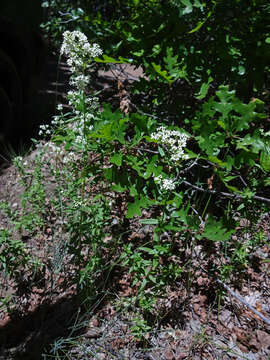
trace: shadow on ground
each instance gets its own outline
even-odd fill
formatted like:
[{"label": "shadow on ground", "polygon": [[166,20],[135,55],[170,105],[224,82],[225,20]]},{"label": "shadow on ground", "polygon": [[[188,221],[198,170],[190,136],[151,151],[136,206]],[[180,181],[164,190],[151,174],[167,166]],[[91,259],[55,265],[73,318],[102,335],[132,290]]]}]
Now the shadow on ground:
[{"label": "shadow on ground", "polygon": [[78,313],[78,303],[76,298],[71,298],[69,299],[62,299],[52,305],[44,304],[40,306],[32,313],[22,318],[19,315],[7,320],[0,328],[0,342],[1,346],[0,351],[0,360],[38,360],[44,358],[42,355],[48,346],[54,342],[58,337],[68,337],[70,334]]}]

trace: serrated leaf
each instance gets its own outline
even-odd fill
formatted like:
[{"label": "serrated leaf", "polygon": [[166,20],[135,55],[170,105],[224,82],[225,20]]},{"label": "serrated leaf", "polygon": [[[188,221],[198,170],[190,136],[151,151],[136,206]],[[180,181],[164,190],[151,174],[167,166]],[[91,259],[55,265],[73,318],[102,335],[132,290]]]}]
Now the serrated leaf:
[{"label": "serrated leaf", "polygon": [[137,199],[133,202],[135,203],[129,203],[128,206],[126,217],[127,219],[132,218],[137,215],[138,216],[142,215],[141,214],[141,210],[140,203],[138,199]]},{"label": "serrated leaf", "polygon": [[166,70],[161,70],[161,66],[156,64],[153,62],[152,61],[152,65],[155,71],[162,77],[170,84],[172,84],[174,80],[173,80],[171,76],[169,76]]},{"label": "serrated leaf", "polygon": [[198,237],[204,237],[212,241],[224,241],[228,240],[235,231],[235,230],[228,230],[224,228],[222,222],[217,222],[214,218],[210,217],[209,217],[205,225],[204,230],[201,236]]},{"label": "serrated leaf", "polygon": [[260,163],[264,171],[270,171],[270,145],[266,146],[265,147],[261,152],[260,157]]},{"label": "serrated leaf", "polygon": [[174,68],[177,64],[178,55],[174,56],[173,57],[173,52],[172,48],[167,47],[167,55],[168,56],[164,57],[164,61],[166,64],[167,65],[166,67],[171,73],[174,69]]},{"label": "serrated leaf", "polygon": [[136,185],[132,185],[129,189],[130,194],[132,197],[136,197],[138,195],[138,191],[137,190]]},{"label": "serrated leaf", "polygon": [[123,157],[122,153],[116,153],[110,157],[110,162],[118,166],[121,166],[122,164],[122,157]]},{"label": "serrated leaf", "polygon": [[156,278],[150,274],[149,273],[149,278],[155,285],[157,282],[157,278]]},{"label": "serrated leaf", "polygon": [[200,100],[204,99],[208,92],[210,85],[213,80],[212,76],[211,78],[210,76],[207,82],[208,83],[203,83],[198,94],[198,95],[195,96],[196,99]]},{"label": "serrated leaf", "polygon": [[147,165],[146,170],[144,176],[145,179],[149,178],[153,173],[154,176],[158,176],[162,172],[162,168],[161,166],[157,166],[158,158],[157,154],[156,156],[155,154],[151,159],[151,160]]},{"label": "serrated leaf", "polygon": [[128,206],[126,217],[127,218],[131,218],[137,215],[140,216],[141,214],[141,208],[146,208],[152,204],[153,202],[153,201],[146,197],[142,196],[140,198],[136,197],[135,198],[133,203],[129,203]]}]

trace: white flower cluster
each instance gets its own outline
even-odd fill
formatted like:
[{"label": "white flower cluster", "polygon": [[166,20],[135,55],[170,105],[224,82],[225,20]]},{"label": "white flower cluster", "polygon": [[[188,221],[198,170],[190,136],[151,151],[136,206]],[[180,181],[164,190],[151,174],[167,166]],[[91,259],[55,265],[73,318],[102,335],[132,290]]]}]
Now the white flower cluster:
[{"label": "white flower cluster", "polygon": [[173,179],[171,179],[163,178],[162,175],[160,175],[156,177],[153,180],[159,184],[161,189],[166,191],[170,190],[174,190],[176,186],[176,185]]},{"label": "white flower cluster", "polygon": [[71,76],[70,81],[70,85],[75,87],[80,91],[81,91],[85,90],[90,81],[90,76],[86,76],[86,75],[81,74],[76,76]]},{"label": "white flower cluster", "polygon": [[76,153],[71,151],[67,152],[64,148],[63,146],[56,146],[53,142],[49,141],[49,142],[43,145],[43,146],[39,145],[37,148],[39,149],[44,161],[48,161],[50,163],[52,162],[52,158],[59,160],[62,164],[66,164],[73,163],[77,161],[78,161],[79,157]]},{"label": "white flower cluster", "polygon": [[[85,35],[79,31],[66,31],[63,35],[64,40],[60,51],[61,55],[65,55],[67,58],[67,64],[70,66],[72,74],[70,78],[70,85],[75,88],[68,92],[67,98],[71,107],[73,108],[74,116],[69,126],[74,134],[73,142],[77,151],[84,149],[87,144],[87,138],[86,134],[93,129],[92,122],[99,107],[98,98],[87,95],[87,87],[90,81],[90,74],[89,69],[91,66],[91,61],[93,58],[101,55],[102,51],[98,44],[94,44],[90,45]],[[61,111],[61,105],[59,109]]]},{"label": "white flower cluster", "polygon": [[[80,108],[81,100],[81,94],[73,90],[69,90],[71,91],[68,91],[68,98],[69,102],[68,104],[76,109],[78,109],[79,106]],[[99,102],[97,97],[88,96],[87,98],[85,95],[84,102],[87,105],[87,109],[84,109],[90,112],[93,111],[93,112],[99,108]],[[78,112],[75,113],[78,114]]]},{"label": "white flower cluster", "polygon": [[55,127],[62,127],[65,123],[65,121],[64,121],[62,116],[53,116],[53,121],[52,119],[51,124]]},{"label": "white flower cluster", "polygon": [[39,129],[40,128],[38,135],[41,136],[43,136],[50,135],[52,131],[50,130],[50,126],[48,125],[40,125]]},{"label": "white flower cluster", "polygon": [[184,149],[186,145],[188,139],[188,135],[175,130],[169,130],[167,129],[163,126],[162,126],[158,128],[156,132],[151,135],[151,138],[167,146],[169,151],[171,154],[171,159],[174,161],[186,160],[188,159],[188,155],[184,153]]},{"label": "white flower cluster", "polygon": [[[80,113],[76,120],[72,122],[71,127],[72,125],[72,130],[75,135],[74,141],[74,145],[78,146],[80,148],[84,147],[87,143],[87,139],[85,138],[84,129],[84,123],[88,121],[94,117],[94,115],[90,113],[86,113],[85,115],[82,113]],[[93,126],[92,125],[88,125],[87,128],[88,133],[89,131],[93,130]]]},{"label": "white flower cluster", "polygon": [[21,156],[16,156],[18,157],[14,157],[13,160],[13,164],[16,166],[20,165],[22,163],[23,159],[23,157]]},{"label": "white flower cluster", "polygon": [[71,71],[74,72],[86,65],[89,62],[89,58],[93,58],[102,55],[102,51],[98,44],[94,44],[91,46],[88,41],[87,37],[83,33],[79,31],[75,31],[71,32],[66,30],[63,35],[64,40],[59,54],[67,56],[67,64],[71,67]]}]

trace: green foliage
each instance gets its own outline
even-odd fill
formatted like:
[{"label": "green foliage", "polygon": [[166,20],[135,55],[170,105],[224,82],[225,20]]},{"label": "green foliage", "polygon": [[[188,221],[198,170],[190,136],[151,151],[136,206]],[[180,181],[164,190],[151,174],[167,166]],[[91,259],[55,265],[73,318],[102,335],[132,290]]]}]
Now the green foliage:
[{"label": "green foliage", "polygon": [[[29,278],[33,278],[38,274],[40,270],[42,265],[40,261],[29,253],[29,252],[25,247],[24,243],[19,239],[14,238],[14,233],[7,229],[0,229],[0,269],[2,280],[11,281],[20,289],[20,286],[23,282],[23,278]],[[3,298],[3,288],[0,293],[0,308],[5,308],[9,313],[13,310],[11,305],[14,303],[14,294],[10,295],[4,294]],[[4,210],[4,211],[8,208],[7,204],[1,203],[0,209]]]},{"label": "green foliage", "polygon": [[[136,289],[135,294],[125,302],[131,306],[138,306],[144,315],[152,311],[158,298],[164,296],[164,289],[182,276],[186,269],[176,262],[169,262],[175,253],[176,244],[172,240],[177,233],[181,233],[186,240],[228,244],[236,230],[236,215],[240,213],[247,214],[250,210],[250,199],[262,191],[261,187],[265,179],[265,170],[260,161],[260,156],[268,141],[268,137],[262,128],[258,129],[261,120],[265,118],[261,101],[251,101],[247,104],[241,101],[228,86],[220,86],[216,94],[205,101],[188,124],[191,124],[187,146],[180,161],[172,160],[170,151],[172,146],[154,134],[161,132],[158,122],[150,117],[138,114],[123,115],[120,111],[114,111],[106,104],[101,114],[97,114],[91,131],[87,132],[87,151],[99,153],[98,163],[91,167],[91,176],[98,176],[99,181],[106,183],[109,191],[127,194],[126,208],[121,217],[131,220],[139,217],[141,224],[153,227],[146,242],[133,242],[127,245],[119,243],[121,254],[117,262],[123,269],[128,269],[132,277],[131,287]],[[77,221],[70,221],[74,236],[72,243],[78,245],[78,252],[73,244],[69,251],[79,260],[82,247],[78,236],[93,245],[93,240],[89,233],[88,215],[81,217],[83,207],[79,207]],[[244,266],[247,262],[249,245],[234,245],[229,264],[221,266],[219,270],[222,276],[229,276],[235,267]],[[100,255],[94,257],[79,274],[79,284],[83,282],[101,267],[102,259]],[[218,214],[213,215],[211,193],[215,194],[216,203],[220,203],[220,211],[230,199],[230,215],[224,209]],[[166,130],[171,137],[172,145],[176,142],[172,139],[178,134],[188,133],[185,129],[174,126]],[[210,197],[205,201],[190,192],[196,187],[203,193],[210,193]],[[151,214],[155,208],[156,217],[143,218],[143,208]],[[102,241],[103,231],[96,244],[95,251],[102,248]],[[81,233],[85,219],[87,226],[87,233]],[[100,216],[94,215],[98,219],[107,218],[102,211]],[[86,177],[90,175],[88,166],[83,173]],[[68,151],[75,151],[71,141]],[[247,173],[253,173],[252,178],[246,177]],[[213,179],[209,190],[209,177]],[[71,210],[72,214],[76,214],[75,208]],[[135,326],[135,332],[141,327]],[[64,144],[66,139],[62,137]]]},{"label": "green foliage", "polygon": [[[51,206],[61,219],[62,229],[67,238],[62,243],[64,257],[75,271],[74,281],[79,294],[92,299],[102,290],[99,279],[104,279],[104,273],[115,267],[130,272],[133,294],[126,302],[130,307],[137,306],[141,316],[135,322],[133,330],[136,337],[149,330],[147,316],[154,313],[157,300],[164,296],[166,287],[173,286],[174,280],[194,277],[195,270],[188,267],[188,261],[181,261],[179,254],[182,249],[191,251],[197,246],[208,247],[206,251],[226,260],[214,269],[225,279],[236,270],[244,268],[249,262],[249,249],[256,246],[255,242],[238,241],[239,218],[253,219],[252,230],[263,201],[269,203],[270,138],[266,112],[267,106],[267,88],[269,81],[270,13],[265,0],[252,1],[247,5],[245,1],[203,1],[199,0],[143,1],[107,1],[104,6],[95,1],[60,2],[55,0],[47,3],[50,16],[44,25],[54,42],[58,42],[64,30],[82,29],[93,42],[98,42],[106,53],[94,59],[97,66],[106,68],[108,64],[127,63],[142,67],[145,77],[132,83],[130,96],[138,111],[130,114],[124,114],[107,104],[88,106],[96,101],[87,89],[79,89],[74,100],[70,94],[71,112],[59,115],[52,139],[59,161],[53,170],[57,175],[57,184]],[[44,179],[42,175],[42,158],[33,174],[28,174],[21,163],[17,164],[26,191],[22,203],[24,211],[20,224],[30,231],[29,216],[34,217],[38,228],[44,225]],[[118,203],[118,232],[129,233],[129,225],[138,222],[148,228],[145,237],[136,236],[128,243],[118,234],[114,240],[106,240],[113,235],[110,210]],[[96,194],[87,195],[88,183]],[[82,75],[93,75],[90,70]]]},{"label": "green foliage", "polygon": [[227,230],[223,228],[223,224],[214,220],[213,218],[208,218],[205,226],[203,231],[201,235],[197,235],[197,238],[202,239],[200,238],[205,238],[210,240],[213,241],[227,241],[231,236],[234,232],[234,230],[227,231]]},{"label": "green foliage", "polygon": [[[190,114],[193,103],[204,98],[209,89],[216,89],[221,84],[228,84],[236,90],[240,99],[248,102],[255,92],[260,97],[268,86],[269,78],[270,30],[269,26],[270,14],[267,0],[256,0],[247,5],[244,0],[236,1],[174,1],[108,1],[100,6],[96,0],[74,1],[73,5],[58,1],[50,2],[47,31],[54,36],[57,31],[59,40],[64,28],[70,30],[77,28],[86,33],[93,42],[98,42],[107,53],[103,61],[113,63],[127,61],[137,66],[141,66],[149,80],[142,79],[132,84],[132,91],[136,94],[143,92],[149,96],[148,107],[155,113],[161,113],[171,122],[179,124]],[[63,16],[59,20],[59,9]],[[52,24],[58,22],[58,27]]]},{"label": "green foliage", "polygon": [[[257,111],[257,105],[256,101],[251,101],[247,104],[241,102],[236,96],[234,91],[230,91],[228,86],[221,86],[216,94],[217,100],[213,97],[203,104],[202,111],[197,112],[192,122],[192,128],[199,146],[202,152],[201,158],[213,164],[213,171],[227,189],[245,196],[247,190],[253,191],[254,178],[258,179],[256,187],[264,177],[265,166],[267,166],[267,154],[266,150],[269,139],[259,128],[266,115]],[[253,172],[253,179],[247,178],[245,175],[248,171]],[[236,179],[246,178],[242,183]],[[258,155],[260,155],[260,161],[258,161]]]},{"label": "green foliage", "polygon": [[24,267],[30,262],[31,258],[27,252],[22,241],[14,239],[12,239],[12,235],[10,231],[4,229],[0,231],[0,246],[1,250],[0,255],[0,262],[1,266],[0,270],[13,277],[16,277],[15,273],[21,271],[21,267]]}]

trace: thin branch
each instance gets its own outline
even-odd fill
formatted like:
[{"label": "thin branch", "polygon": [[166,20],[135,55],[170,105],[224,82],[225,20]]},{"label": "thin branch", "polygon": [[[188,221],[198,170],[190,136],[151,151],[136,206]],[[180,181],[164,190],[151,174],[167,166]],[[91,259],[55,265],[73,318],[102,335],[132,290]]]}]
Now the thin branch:
[{"label": "thin branch", "polygon": [[237,294],[232,290],[225,284],[220,280],[218,278],[216,281],[221,285],[234,297],[238,300],[244,305],[256,314],[261,319],[267,324],[270,325],[270,318],[265,317],[265,316],[258,311],[252,306],[244,300],[241,296]]},{"label": "thin branch", "polygon": [[201,220],[200,227],[204,225],[205,223],[205,222],[199,214],[198,212],[194,207],[190,206],[191,208],[199,218],[200,222]]},{"label": "thin branch", "polygon": [[142,151],[151,153],[155,154],[159,154],[159,152],[157,151],[152,150],[143,148],[133,148],[139,151]]},{"label": "thin branch", "polygon": [[244,186],[248,187],[247,183],[245,181],[241,175],[239,175],[240,180],[241,180],[244,185]]},{"label": "thin branch", "polygon": [[195,162],[190,163],[192,164],[190,165],[186,168],[185,168],[178,173],[181,174],[188,172],[192,167],[194,167],[196,164],[197,166],[197,159],[198,161],[197,157],[194,161]]},{"label": "thin branch", "polygon": [[[198,191],[206,193],[217,194],[227,197],[238,199],[244,199],[245,197],[241,195],[237,194],[233,194],[225,192],[219,192],[215,190],[206,190],[199,187],[190,183],[190,182],[184,180],[183,183],[188,186],[189,186]],[[258,200],[264,202],[266,202],[270,204],[270,199],[255,195],[254,194],[253,199]]]},{"label": "thin branch", "polygon": [[[139,81],[139,77],[134,76],[130,75],[126,70],[125,72],[125,69],[126,68],[128,64],[126,64],[125,68],[123,66],[117,66],[117,64],[112,64],[111,67],[111,71],[113,72],[112,68],[113,68],[125,77],[125,80]],[[116,78],[119,79],[120,76],[117,76],[117,75],[113,73]]]}]

